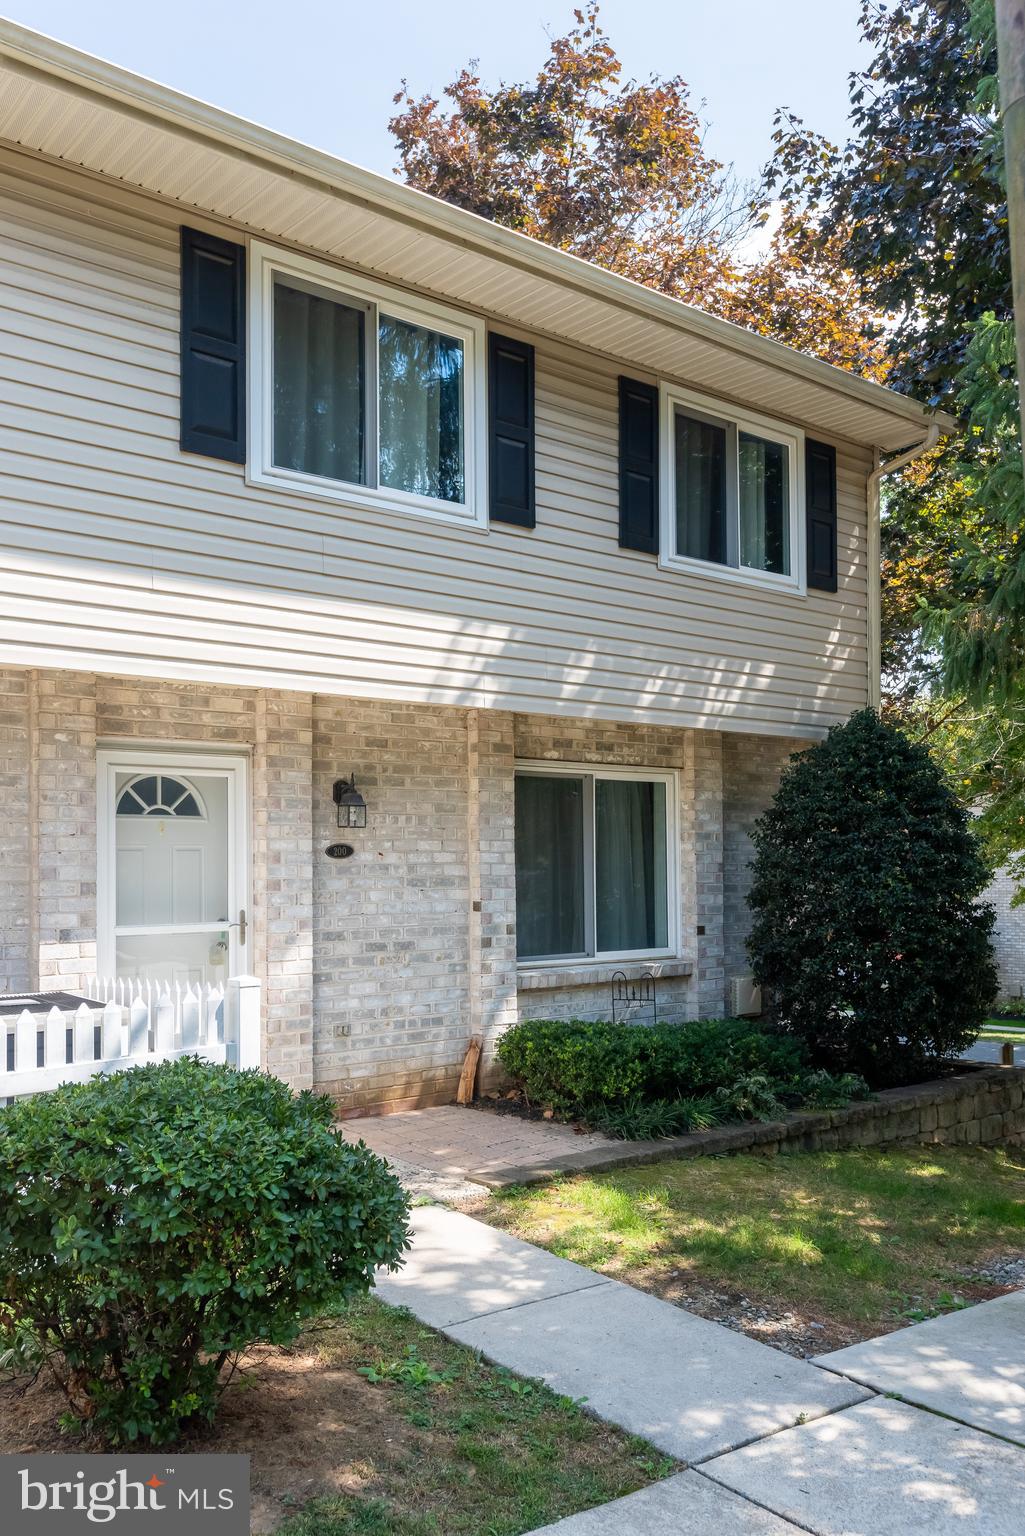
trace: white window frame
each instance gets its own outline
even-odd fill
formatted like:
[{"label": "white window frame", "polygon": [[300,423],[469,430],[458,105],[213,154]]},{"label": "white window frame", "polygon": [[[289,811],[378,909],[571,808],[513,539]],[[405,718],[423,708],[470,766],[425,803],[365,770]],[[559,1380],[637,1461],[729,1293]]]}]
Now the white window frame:
[{"label": "white window frame", "polygon": [[[247,483],[294,491],[380,512],[413,515],[487,530],[487,453],[486,328],[482,320],[364,277],[258,241],[250,245],[249,320],[249,398]],[[319,289],[369,311],[366,329],[368,399],[366,405],[367,461],[377,466],[379,437],[377,387],[378,311],[410,324],[439,331],[462,342],[464,350],[463,402],[464,500],[461,504],[386,487],[341,481],[273,465],[273,287],[276,274]]]},{"label": "white window frame", "polygon": [[517,966],[522,970],[577,968],[589,965],[678,958],[681,944],[679,809],[679,777],[677,771],[546,760],[516,760],[514,767],[515,776],[559,776],[661,783],[666,787],[666,808],[667,946],[658,948],[623,951],[602,951],[597,949],[596,910],[594,899],[595,853],[594,796],[591,797],[591,828],[585,830],[585,856],[590,858],[590,869],[584,868],[586,919],[589,923],[591,947],[582,955],[517,957]]},{"label": "white window frame", "polygon": [[[739,409],[720,400],[663,382],[660,387],[660,501],[661,509],[660,568],[802,596],[806,594],[806,541],[804,535],[805,486],[804,465],[805,434],[800,428]],[[739,432],[745,431],[786,446],[789,459],[789,513],[791,572],[787,575],[700,559],[678,554],[675,471],[675,414],[678,407],[705,417],[712,416]],[[739,498],[739,454],[731,468],[734,479],[731,504],[737,506]]]}]

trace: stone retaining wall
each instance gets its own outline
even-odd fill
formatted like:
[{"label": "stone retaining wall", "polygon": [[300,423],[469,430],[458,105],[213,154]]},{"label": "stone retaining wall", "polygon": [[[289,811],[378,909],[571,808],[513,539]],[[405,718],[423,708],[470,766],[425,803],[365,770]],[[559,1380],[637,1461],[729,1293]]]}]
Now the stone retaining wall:
[{"label": "stone retaining wall", "polygon": [[492,1188],[543,1182],[569,1173],[597,1171],[680,1158],[748,1153],[765,1156],[886,1145],[1020,1145],[1025,1143],[1025,1067],[981,1067],[963,1062],[957,1075],[905,1088],[883,1091],[872,1100],[829,1111],[798,1111],[779,1121],[736,1125],[651,1141],[607,1143],[578,1149],[524,1166],[472,1172],[469,1177]]},{"label": "stone retaining wall", "polygon": [[827,1111],[797,1111],[781,1121],[725,1127],[674,1139],[673,1156],[702,1155],[748,1151],[768,1155],[801,1151],[821,1151],[860,1146],[926,1144],[957,1145],[1019,1145],[1025,1143],[1025,1068],[991,1067],[976,1069],[967,1066],[956,1075],[926,1083],[880,1092],[874,1099]]}]

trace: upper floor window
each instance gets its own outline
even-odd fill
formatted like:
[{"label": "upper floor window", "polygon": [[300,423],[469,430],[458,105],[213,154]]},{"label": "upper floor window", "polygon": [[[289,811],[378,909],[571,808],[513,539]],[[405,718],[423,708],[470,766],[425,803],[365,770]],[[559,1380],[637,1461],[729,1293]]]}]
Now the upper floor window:
[{"label": "upper floor window", "polygon": [[350,502],[483,524],[486,518],[483,476],[485,452],[483,323],[376,283],[270,247],[252,246],[251,344],[253,363],[250,479],[283,484]]},{"label": "upper floor window", "polygon": [[799,509],[803,503],[803,433],[772,421],[733,412],[718,402],[665,385],[663,389],[663,565],[714,572],[736,580],[804,590],[803,541],[800,537]]}]

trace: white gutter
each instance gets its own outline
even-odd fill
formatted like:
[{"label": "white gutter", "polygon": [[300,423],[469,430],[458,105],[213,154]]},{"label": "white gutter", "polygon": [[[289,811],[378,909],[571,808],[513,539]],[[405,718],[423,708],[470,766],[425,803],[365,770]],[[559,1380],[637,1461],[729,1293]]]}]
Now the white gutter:
[{"label": "white gutter", "polygon": [[868,478],[868,535],[867,539],[868,587],[868,664],[869,704],[878,710],[881,699],[881,532],[880,487],[883,478],[900,470],[935,447],[940,435],[941,423],[937,421],[931,424],[924,439],[881,464],[877,449],[874,456],[875,466]]}]

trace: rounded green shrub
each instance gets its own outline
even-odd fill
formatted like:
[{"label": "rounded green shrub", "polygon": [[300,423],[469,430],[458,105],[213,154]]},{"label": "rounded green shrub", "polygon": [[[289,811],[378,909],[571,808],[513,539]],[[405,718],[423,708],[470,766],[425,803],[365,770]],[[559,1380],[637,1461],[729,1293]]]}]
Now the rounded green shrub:
[{"label": "rounded green shrub", "polygon": [[68,1397],[75,1419],[87,1421],[112,1442],[167,1442],[191,1419],[213,1417],[224,1367],[253,1343],[288,1344],[309,1319],[370,1288],[375,1267],[396,1268],[408,1239],[406,1197],[394,1176],[365,1146],[347,1144],[331,1128],[331,1100],[292,1092],[276,1078],[181,1058],[17,1101],[0,1112],[0,1330],[24,1358],[48,1364]]},{"label": "rounded green shrub", "polygon": [[529,1020],[512,1027],[500,1038],[498,1058],[532,1103],[548,1105],[563,1113],[586,1113],[599,1105],[604,1110],[635,1101],[651,1102],[704,1097],[750,1073],[763,1074],[779,1082],[797,1077],[805,1067],[805,1054],[799,1041],[767,1030],[755,1020],[729,1019],[655,1025],[585,1021]]},{"label": "rounded green shrub", "polygon": [[531,1020],[512,1026],[499,1040],[498,1057],[504,1067],[523,1089],[529,1101],[568,1113],[595,1102],[610,1103],[625,1101],[639,1093],[644,1095],[651,1050],[650,1031],[598,1021],[565,1021]]},{"label": "rounded green shrub", "polygon": [[798,1107],[838,1108],[869,1093],[866,1083],[850,1073],[836,1078],[823,1070],[810,1071],[804,1043],[758,1020],[726,1019],[655,1025],[585,1021],[528,1020],[511,1028],[499,1041],[498,1057],[532,1104],[551,1106],[561,1118],[575,1117],[610,1136],[634,1140],[677,1135],[743,1119],[774,1119]]},{"label": "rounded green shrub", "polygon": [[963,1050],[977,1034],[997,987],[991,948],[992,908],[979,900],[990,878],[968,816],[926,751],[865,709],[830,731],[826,740],[791,760],[772,804],[754,828],[754,879],[749,901],[755,917],[748,947],[753,969],[782,1025],[807,1045],[813,1063],[837,1072],[854,1071],[876,1086],[909,1081]]}]

